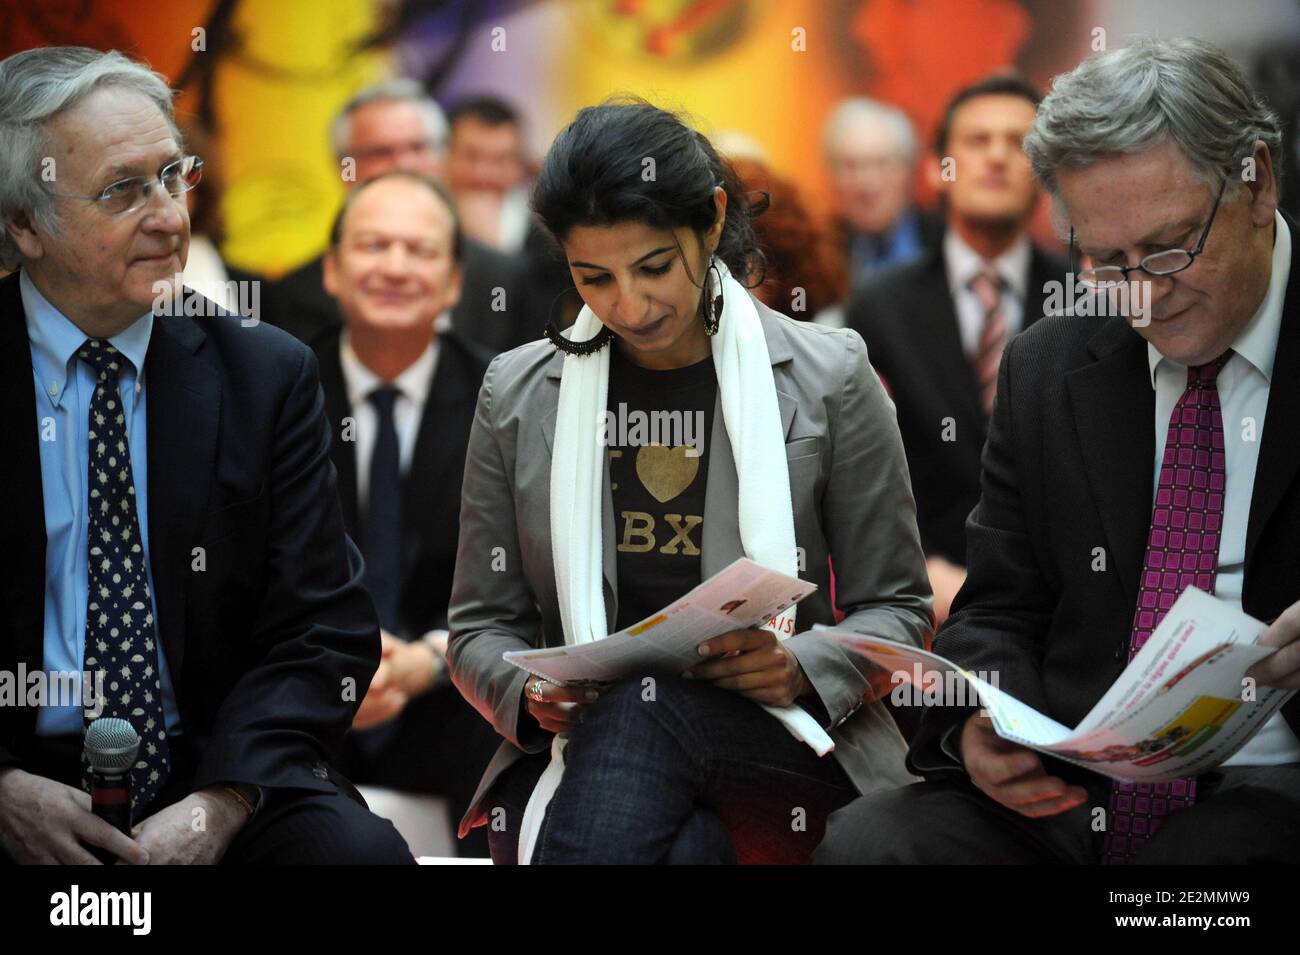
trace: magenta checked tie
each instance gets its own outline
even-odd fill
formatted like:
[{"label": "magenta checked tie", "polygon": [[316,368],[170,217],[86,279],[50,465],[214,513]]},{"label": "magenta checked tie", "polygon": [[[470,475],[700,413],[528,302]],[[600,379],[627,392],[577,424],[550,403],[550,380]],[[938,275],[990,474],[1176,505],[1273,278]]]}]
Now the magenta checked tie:
[{"label": "magenta checked tie", "polygon": [[[1184,589],[1190,585],[1214,593],[1223,516],[1226,475],[1223,426],[1216,378],[1232,353],[1228,351],[1209,364],[1189,367],[1186,387],[1171,414],[1152,515],[1137,604],[1131,631],[1129,661],[1139,651]],[[1197,784],[1191,777],[1156,783],[1113,782],[1102,859],[1103,864],[1126,864],[1159,829],[1166,815],[1194,804]]]}]

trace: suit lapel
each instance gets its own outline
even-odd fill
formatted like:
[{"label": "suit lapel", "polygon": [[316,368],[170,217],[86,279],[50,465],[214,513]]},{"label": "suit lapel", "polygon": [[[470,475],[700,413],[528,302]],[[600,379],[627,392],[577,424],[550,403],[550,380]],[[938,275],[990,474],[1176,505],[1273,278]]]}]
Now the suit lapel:
[{"label": "suit lapel", "polygon": [[917,288],[912,307],[912,320],[920,333],[913,341],[927,355],[934,372],[928,383],[937,391],[936,405],[961,411],[967,425],[976,425],[976,434],[983,434],[986,426],[980,392],[972,363],[962,343],[960,322],[956,311],[954,293],[950,287],[941,246],[930,252],[923,280]]},{"label": "suit lapel", "polygon": [[357,485],[355,440],[343,440],[343,420],[354,416],[350,406],[340,353],[340,328],[332,327],[322,332],[313,342],[318,361],[326,412],[331,431],[330,456],[336,470],[340,503],[346,530],[354,540],[359,540],[359,504],[357,494]]},{"label": "suit lapel", "polygon": [[221,389],[218,373],[196,356],[206,337],[198,322],[184,318],[158,316],[155,320],[145,363],[147,414],[149,548],[158,614],[157,626],[179,696],[183,670],[186,584],[193,559],[189,548],[197,540],[208,504],[221,410]]},{"label": "suit lapel", "polygon": [[[472,418],[479,384],[472,380],[467,361],[456,342],[448,335],[440,339],[438,355],[421,416],[410,466],[402,482],[402,514],[407,515],[436,515],[449,506],[454,520],[460,501],[448,502],[448,490],[457,484],[456,467],[463,467],[465,447],[459,441],[453,446],[447,435],[459,432],[458,424],[467,416]],[[404,518],[402,531],[401,592],[405,590],[418,555],[432,529],[427,523]]]},{"label": "suit lapel", "polygon": [[[14,639],[12,648],[0,647],[0,665],[14,672],[21,661],[29,672],[43,667],[46,536],[31,353],[19,289],[18,273],[0,281],[0,407],[5,411],[0,417],[0,485],[5,489],[9,504],[4,521],[0,521],[0,548],[10,556],[9,571],[0,576],[0,602],[6,616],[5,627]],[[20,709],[20,738],[30,732],[35,719],[36,709],[28,707]]]},{"label": "suit lapel", "polygon": [[1089,341],[1089,350],[1098,360],[1069,373],[1066,378],[1086,475],[1097,505],[1114,566],[1127,595],[1135,604],[1151,513],[1154,472],[1154,392],[1151,387],[1146,342],[1121,319],[1112,319]]}]

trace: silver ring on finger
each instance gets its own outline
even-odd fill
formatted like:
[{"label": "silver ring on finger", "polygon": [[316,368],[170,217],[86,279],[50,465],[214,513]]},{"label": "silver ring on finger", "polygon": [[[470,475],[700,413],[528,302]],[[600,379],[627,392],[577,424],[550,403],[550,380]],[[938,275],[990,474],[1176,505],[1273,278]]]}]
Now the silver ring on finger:
[{"label": "silver ring on finger", "polygon": [[542,694],[542,689],[543,685],[546,681],[542,679],[537,679],[530,685],[528,693],[530,699],[536,702],[544,702],[544,698]]}]

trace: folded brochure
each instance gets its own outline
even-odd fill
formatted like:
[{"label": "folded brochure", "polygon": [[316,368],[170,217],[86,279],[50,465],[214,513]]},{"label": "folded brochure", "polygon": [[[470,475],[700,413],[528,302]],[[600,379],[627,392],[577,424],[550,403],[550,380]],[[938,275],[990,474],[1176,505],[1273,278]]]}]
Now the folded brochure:
[{"label": "folded brochure", "polygon": [[740,558],[659,612],[601,640],[580,644],[503,653],[503,659],[554,684],[567,685],[604,684],[629,675],[676,675],[700,661],[696,648],[706,640],[732,630],[760,626],[817,590],[816,585],[764,567],[747,558]]},{"label": "folded brochure", "polygon": [[1197,775],[1217,766],[1238,751],[1295,692],[1251,685],[1243,677],[1250,666],[1275,651],[1256,643],[1267,625],[1195,587],[1186,589],[1113,685],[1073,731],[998,688],[996,673],[973,673],[934,653],[847,631],[819,627],[814,630],[890,672],[894,687],[920,692],[920,702],[984,706],[999,736],[1117,779],[1150,782]]}]

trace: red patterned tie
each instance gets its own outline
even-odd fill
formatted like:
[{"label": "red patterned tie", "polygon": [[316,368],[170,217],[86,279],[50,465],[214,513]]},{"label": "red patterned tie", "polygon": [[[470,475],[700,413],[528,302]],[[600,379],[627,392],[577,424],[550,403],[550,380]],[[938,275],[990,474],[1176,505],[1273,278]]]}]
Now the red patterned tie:
[{"label": "red patterned tie", "polygon": [[970,280],[970,287],[979,300],[983,311],[983,322],[976,355],[975,370],[980,390],[982,406],[986,416],[991,416],[996,389],[1000,361],[1007,339],[1007,325],[1001,306],[1002,279],[994,267],[987,265]]},{"label": "red patterned tie", "polygon": [[[1183,590],[1190,585],[1214,593],[1224,508],[1226,472],[1222,419],[1216,378],[1232,353],[1228,351],[1209,364],[1189,368],[1186,388],[1171,413],[1131,633],[1129,660],[1140,650]],[[1113,783],[1102,860],[1106,864],[1126,864],[1157,831],[1167,814],[1194,804],[1196,793],[1195,779],[1187,778],[1158,783]]]}]

